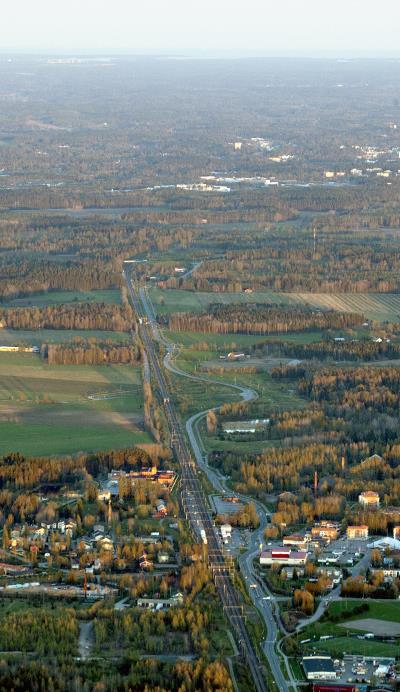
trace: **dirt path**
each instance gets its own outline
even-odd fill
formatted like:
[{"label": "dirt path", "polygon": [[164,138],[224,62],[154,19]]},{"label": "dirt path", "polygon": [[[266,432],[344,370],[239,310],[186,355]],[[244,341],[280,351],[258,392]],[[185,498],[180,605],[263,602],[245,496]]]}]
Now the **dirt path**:
[{"label": "dirt path", "polygon": [[93,622],[89,621],[90,622],[79,622],[79,628],[80,628],[78,645],[79,651],[79,655],[82,660],[88,659],[93,645],[94,639],[93,626]]}]

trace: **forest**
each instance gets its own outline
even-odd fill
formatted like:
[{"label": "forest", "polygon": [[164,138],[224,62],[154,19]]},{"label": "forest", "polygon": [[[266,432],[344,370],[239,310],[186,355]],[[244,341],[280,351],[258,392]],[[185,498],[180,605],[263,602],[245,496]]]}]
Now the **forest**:
[{"label": "forest", "polygon": [[279,341],[274,342],[268,341],[263,344],[259,343],[252,347],[252,353],[257,357],[268,354],[277,354],[286,357],[304,360],[312,360],[323,361],[327,360],[342,361],[361,361],[365,362],[383,360],[398,359],[400,355],[400,345],[396,342],[383,340],[379,342],[371,339],[351,339],[341,342],[330,339],[303,344],[297,343],[286,343]]},{"label": "forest", "polygon": [[322,230],[316,234],[314,242],[314,231],[310,226],[294,231],[288,223],[281,228],[277,224],[267,232],[257,234],[242,247],[230,248],[223,257],[204,261],[195,274],[185,280],[181,287],[191,290],[211,290],[215,287],[222,291],[240,291],[248,287],[258,291],[269,289],[287,292],[320,292],[329,293],[342,292],[359,293],[371,291],[382,292],[398,291],[399,283],[395,272],[399,269],[400,257],[396,236],[392,232]]},{"label": "forest", "polygon": [[179,662],[175,664],[162,663],[149,659],[137,661],[134,656],[111,666],[109,662],[90,662],[84,665],[79,665],[71,658],[59,661],[55,659],[44,662],[16,661],[11,658],[3,661],[0,672],[0,692],[26,692],[26,690],[46,690],[46,692],[62,692],[73,689],[77,692],[86,692],[90,690],[97,692],[138,692],[184,692],[230,692],[234,690],[227,668],[219,661],[210,661],[200,659],[194,663],[190,662]]},{"label": "forest", "polygon": [[[269,501],[275,496],[272,520],[264,537],[279,540],[287,527],[322,519],[365,523],[379,535],[387,535],[400,520],[399,371],[391,361],[399,357],[399,317],[396,296],[400,291],[399,132],[398,61],[269,59],[166,60],[161,57],[115,57],[70,63],[37,55],[0,60],[0,330],[57,329],[103,330],[126,333],[113,343],[97,338],[42,346],[41,355],[51,365],[93,365],[143,362],[139,346],[128,343],[134,319],[124,294],[121,306],[80,302],[35,307],[35,301],[56,292],[123,288],[123,260],[148,260],[135,266],[135,277],[158,287],[187,289],[189,305],[194,292],[212,291],[214,304],[197,314],[174,307],[175,313],[160,322],[172,331],[195,333],[190,354],[195,360],[201,334],[281,335],[281,340],[249,347],[251,354],[301,359],[297,368],[284,365],[273,370],[231,372],[240,383],[257,382],[257,401],[226,404],[204,423],[208,442],[219,442],[208,458],[231,482],[232,490]],[[185,606],[166,612],[114,611],[114,603],[73,608],[33,600],[5,606],[0,618],[0,691],[104,692],[234,692],[230,675],[217,647],[219,627],[226,628],[208,572],[181,519],[177,516],[179,575],[135,574],[145,547],[152,559],[165,544],[166,524],[160,525],[160,540],[149,548],[139,538],[154,531],[154,501],[163,496],[171,515],[179,514],[178,501],[149,483],[120,480],[121,502],[113,501],[111,523],[118,542],[115,553],[103,558],[102,568],[129,597],[170,593],[173,586],[185,593]],[[152,447],[45,458],[10,454],[0,459],[0,518],[6,551],[15,524],[52,522],[61,517],[76,521],[76,557],[81,573],[96,557],[82,540],[98,521],[107,521],[109,507],[99,497],[99,482],[113,469],[129,471],[152,465],[178,470],[178,464],[160,444],[167,440],[163,411],[155,387],[144,382],[144,424],[156,441]],[[363,295],[369,292],[394,295],[387,324],[366,324],[361,308],[348,313],[307,307],[307,293]],[[222,293],[291,292],[303,307],[288,307],[281,302],[224,305]],[[265,417],[269,422],[263,431],[228,438],[223,424],[245,417]],[[291,605],[311,614],[323,585],[319,578],[305,589],[294,588]],[[93,620],[95,658],[78,661],[78,628],[86,618]],[[70,563],[52,538],[49,548],[56,579],[75,583]],[[347,595],[388,595],[379,578],[368,577],[367,585],[346,580],[342,589]],[[356,497],[367,486],[379,492],[384,512],[360,509]],[[231,520],[240,527],[256,527],[258,516],[251,501]],[[146,659],[148,654],[184,650],[197,656],[193,661]],[[278,398],[291,390],[299,408],[283,410]],[[61,504],[58,499],[73,486],[79,497]],[[337,343],[329,330],[346,331],[346,341]],[[27,416],[29,403],[21,400],[21,416]],[[174,272],[181,266],[196,268],[192,273]],[[297,344],[285,338],[288,331],[296,332]],[[372,342],[373,332],[382,334],[382,343]],[[14,307],[22,297],[27,307]]]},{"label": "forest", "polygon": [[300,331],[330,329],[342,329],[361,325],[365,318],[361,315],[353,313],[342,313],[334,311],[317,311],[310,308],[284,307],[256,303],[254,304],[218,304],[210,305],[206,313],[174,313],[168,317],[168,329],[172,331],[179,331],[224,334],[233,333],[256,334],[284,333],[291,331]]},{"label": "forest", "polygon": [[0,294],[3,300],[9,298],[56,290],[88,290],[119,287],[121,283],[120,275],[105,264],[98,263],[95,259],[91,262],[84,262],[66,263],[63,258],[61,262],[38,260],[28,261],[20,256],[10,257],[7,253],[6,257],[0,257]]},{"label": "forest", "polygon": [[89,340],[80,340],[79,343],[57,344],[42,344],[40,351],[41,357],[48,361],[48,365],[90,365],[113,364],[139,364],[141,361],[141,351],[137,344],[133,344],[128,341],[123,344],[112,342],[105,342],[95,339]]},{"label": "forest", "polygon": [[127,332],[132,329],[132,311],[129,305],[113,305],[102,303],[77,303],[68,304],[50,305],[40,307],[0,308],[0,327],[17,330],[22,329],[79,329]]},{"label": "forest", "polygon": [[[289,491],[296,494],[300,505],[305,502],[303,512],[313,518],[342,518],[345,501],[356,500],[365,487],[365,480],[369,481],[368,487],[377,491],[387,503],[399,508],[400,477],[400,456],[398,444],[381,445],[379,449],[385,457],[386,461],[381,463],[374,473],[369,472],[366,476],[360,462],[372,451],[366,442],[340,443],[317,443],[309,441],[290,447],[269,446],[260,455],[236,452],[214,452],[211,458],[213,465],[227,475],[232,475],[235,490],[262,498],[270,492],[279,493]],[[378,522],[376,529],[383,526],[385,531],[389,520],[380,514],[374,513],[370,516],[364,516],[365,523]],[[317,499],[313,497],[314,477],[317,471],[319,482]],[[363,517],[358,513],[357,518],[361,521]]]},{"label": "forest", "polygon": [[74,609],[59,608],[52,611],[29,609],[5,615],[0,622],[0,643],[2,651],[12,651],[35,652],[36,656],[44,657],[48,655],[67,656],[75,656],[77,651],[78,623]]}]

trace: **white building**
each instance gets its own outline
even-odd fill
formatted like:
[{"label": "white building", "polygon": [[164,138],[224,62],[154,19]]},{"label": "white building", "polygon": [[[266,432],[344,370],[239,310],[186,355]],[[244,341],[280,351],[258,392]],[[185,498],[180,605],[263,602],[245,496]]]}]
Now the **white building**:
[{"label": "white building", "polygon": [[232,530],[232,526],[229,524],[222,524],[220,528],[222,539],[225,541],[230,539],[231,538]]},{"label": "white building", "polygon": [[394,538],[388,537],[384,537],[386,538],[379,539],[371,543],[366,547],[370,548],[384,550],[388,548],[392,550],[400,550],[400,540]]},{"label": "white building", "polygon": [[358,498],[359,502],[363,507],[370,508],[378,508],[380,503],[380,498],[378,493],[374,491],[368,490],[361,493]]}]

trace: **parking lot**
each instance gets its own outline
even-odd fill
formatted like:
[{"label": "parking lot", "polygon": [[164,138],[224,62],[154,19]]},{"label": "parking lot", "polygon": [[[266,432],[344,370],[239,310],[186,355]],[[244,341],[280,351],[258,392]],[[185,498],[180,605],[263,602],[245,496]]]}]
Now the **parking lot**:
[{"label": "parking lot", "polygon": [[379,664],[390,661],[392,659],[383,659],[351,655],[345,655],[340,669],[341,673],[340,677],[337,678],[337,682],[343,683],[354,682],[370,682],[378,668]]},{"label": "parking lot", "polygon": [[343,567],[350,567],[352,566],[361,559],[362,555],[369,551],[367,547],[369,540],[350,540],[345,537],[343,537],[326,545],[322,550],[319,558],[321,563],[325,557],[328,564],[336,564]]},{"label": "parking lot", "polygon": [[215,495],[212,497],[216,513],[222,515],[234,514],[243,509],[243,503],[239,502],[230,502],[226,501],[220,496]]}]

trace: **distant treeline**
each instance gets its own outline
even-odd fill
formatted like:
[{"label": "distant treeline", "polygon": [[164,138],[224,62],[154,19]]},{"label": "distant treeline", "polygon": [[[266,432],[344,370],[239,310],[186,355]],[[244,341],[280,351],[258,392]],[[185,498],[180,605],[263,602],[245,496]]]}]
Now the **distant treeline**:
[{"label": "distant treeline", "polygon": [[384,341],[380,343],[370,340],[337,342],[330,340],[322,341],[305,344],[285,343],[280,342],[259,344],[253,347],[254,355],[263,355],[273,353],[288,357],[303,359],[333,360],[340,361],[370,361],[388,359],[395,359],[400,357],[400,344]]},{"label": "distant treeline", "polygon": [[206,312],[198,314],[194,313],[174,313],[169,316],[168,327],[173,331],[201,332],[205,333],[226,334],[230,333],[257,334],[283,333],[293,331],[335,329],[341,329],[361,325],[365,319],[362,315],[354,313],[342,313],[334,311],[318,311],[303,307],[287,307],[264,304],[232,304],[228,305],[216,303],[209,306]]},{"label": "distant treeline", "polygon": [[2,328],[19,329],[67,329],[119,331],[126,332],[130,330],[132,325],[132,311],[128,304],[123,305],[99,303],[73,303],[36,307],[0,308],[0,324]]},{"label": "distant treeline", "polygon": [[[182,281],[181,289],[200,291],[240,292],[249,287],[256,291],[270,290],[287,292],[362,293],[371,291],[382,292],[398,292],[400,288],[399,278],[400,258],[396,236],[375,231],[341,232],[318,229],[314,250],[312,235],[309,230],[294,231],[275,227],[264,234],[263,239],[258,232],[250,239],[244,231],[238,239],[234,235],[230,247],[226,248],[225,255],[214,259],[207,258],[195,272]],[[173,287],[174,278],[167,283],[167,287]]]},{"label": "distant treeline", "polygon": [[92,340],[80,342],[79,344],[70,343],[62,344],[43,344],[41,348],[41,354],[43,358],[47,359],[49,365],[90,365],[113,364],[138,364],[141,360],[141,355],[140,348],[136,345],[128,343],[124,344],[120,344],[113,342],[103,342]]}]

